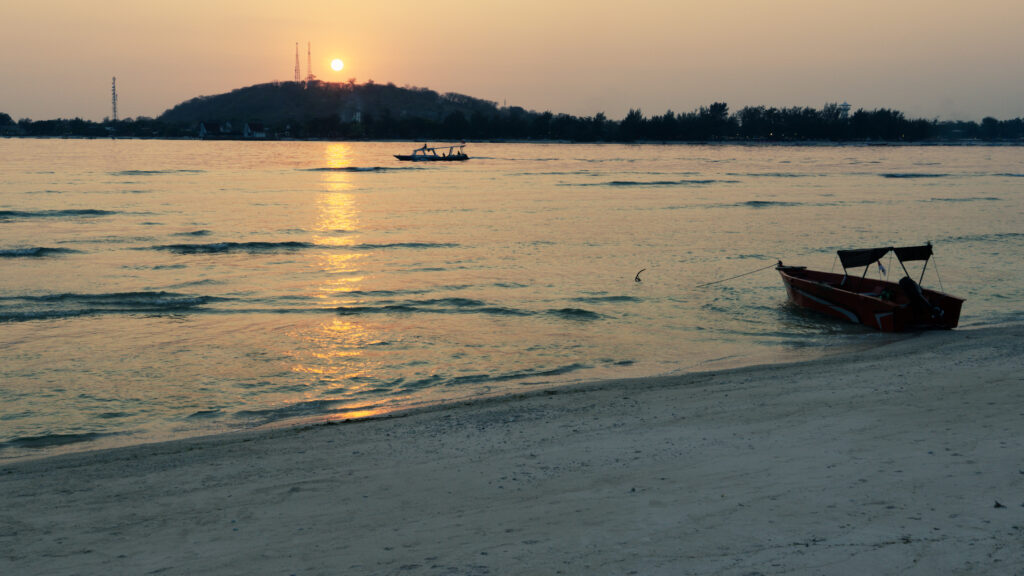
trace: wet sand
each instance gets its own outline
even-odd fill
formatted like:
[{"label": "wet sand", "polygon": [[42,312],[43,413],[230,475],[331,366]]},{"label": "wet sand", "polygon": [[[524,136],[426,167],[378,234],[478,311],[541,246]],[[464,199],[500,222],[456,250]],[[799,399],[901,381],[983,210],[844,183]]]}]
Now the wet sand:
[{"label": "wet sand", "polygon": [[0,465],[0,573],[5,574],[667,574],[1024,574],[1024,326],[920,334],[871,350],[804,363],[595,384],[478,402],[364,422],[295,427],[60,456]]}]

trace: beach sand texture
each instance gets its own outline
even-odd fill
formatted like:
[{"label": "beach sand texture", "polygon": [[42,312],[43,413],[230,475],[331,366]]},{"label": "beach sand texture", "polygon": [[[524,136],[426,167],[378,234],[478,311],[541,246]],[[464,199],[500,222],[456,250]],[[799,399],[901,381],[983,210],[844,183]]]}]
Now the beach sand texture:
[{"label": "beach sand texture", "polygon": [[0,574],[743,574],[1024,574],[1024,327],[921,333],[871,350],[804,363],[588,385],[429,410],[370,421],[260,431],[15,462],[0,467]]}]

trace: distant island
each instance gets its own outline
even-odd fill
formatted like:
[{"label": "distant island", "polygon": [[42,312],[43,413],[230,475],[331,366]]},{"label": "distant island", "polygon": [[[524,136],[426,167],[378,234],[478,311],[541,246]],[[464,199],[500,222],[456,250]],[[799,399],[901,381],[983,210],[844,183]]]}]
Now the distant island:
[{"label": "distant island", "polygon": [[349,81],[344,83],[312,82],[278,82],[256,85],[213,96],[200,96],[174,106],[156,118],[143,117],[95,122],[79,119],[15,120],[0,112],[0,137],[124,137],[147,138],[385,140],[510,140],[588,142],[790,142],[813,141],[846,142],[951,142],[974,141],[1024,143],[1024,119],[1000,120],[986,116],[981,122],[909,119],[901,112],[892,109],[852,110],[848,104],[829,103],[818,109],[807,107],[784,108],[749,106],[731,114],[727,103],[717,102],[689,112],[645,116],[639,109],[633,109],[621,120],[610,120],[602,112],[586,117],[527,110],[517,106],[499,107],[497,103],[454,93],[439,94],[431,89]]}]

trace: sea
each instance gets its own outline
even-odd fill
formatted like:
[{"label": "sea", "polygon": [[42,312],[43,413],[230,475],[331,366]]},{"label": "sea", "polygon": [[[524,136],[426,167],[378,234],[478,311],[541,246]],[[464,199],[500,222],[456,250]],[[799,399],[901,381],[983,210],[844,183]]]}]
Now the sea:
[{"label": "sea", "polygon": [[[394,159],[423,143],[370,142],[0,139],[0,460],[12,460],[296,423],[352,420],[582,383],[797,361],[849,350],[871,354],[878,346],[915,335],[888,335],[797,309],[788,304],[775,262],[837,271],[836,249],[932,243],[936,257],[923,271],[922,285],[966,298],[959,331],[1024,321],[1024,146],[990,146],[468,143],[466,163],[407,163]],[[866,273],[895,280],[904,275],[898,262],[886,260]],[[920,278],[920,262],[908,271]]]}]

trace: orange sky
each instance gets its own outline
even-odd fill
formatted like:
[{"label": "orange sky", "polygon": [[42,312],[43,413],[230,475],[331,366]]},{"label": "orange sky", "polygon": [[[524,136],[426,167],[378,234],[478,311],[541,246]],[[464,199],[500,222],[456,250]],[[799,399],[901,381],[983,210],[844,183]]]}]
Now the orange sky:
[{"label": "orange sky", "polygon": [[[226,2],[222,0],[35,0],[4,3],[0,42],[0,110],[16,118],[46,119],[78,116],[96,121],[110,115],[110,79],[118,76],[119,117],[156,116],[183,100],[259,83],[293,79],[295,42],[300,42],[302,74],[306,73],[306,42],[312,42],[314,72],[322,81],[369,80],[451,91],[536,110],[622,118],[631,107],[640,107],[646,115],[689,111],[715,101],[726,101],[734,112],[747,105],[822,107],[824,103],[848,101],[855,108],[896,108],[911,117],[981,120],[985,115],[1005,119],[1024,116],[1024,3],[1017,0],[932,1],[914,0],[865,0],[841,3],[824,0],[619,0],[519,0],[512,2],[453,0],[378,0],[363,2],[336,0]],[[346,68],[336,73],[328,66],[332,58],[344,59]]]}]

